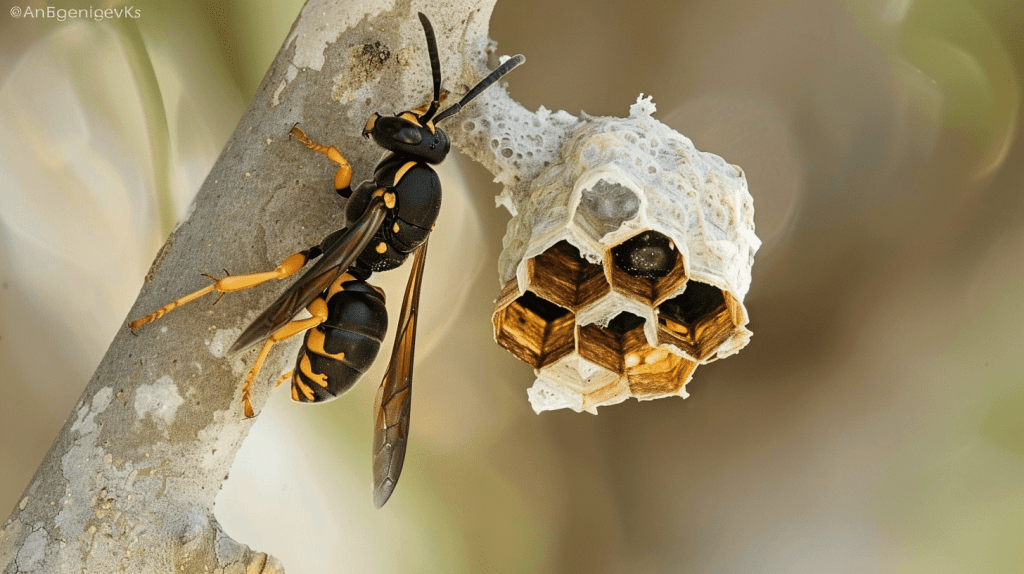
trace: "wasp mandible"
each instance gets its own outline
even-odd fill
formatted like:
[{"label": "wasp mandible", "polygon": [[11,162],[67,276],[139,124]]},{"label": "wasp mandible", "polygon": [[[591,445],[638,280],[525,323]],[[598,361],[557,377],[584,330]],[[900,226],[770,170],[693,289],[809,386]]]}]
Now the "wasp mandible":
[{"label": "wasp mandible", "polygon": [[[526,59],[521,55],[510,58],[472,88],[459,102],[437,113],[448,93],[441,90],[441,72],[434,30],[426,15],[418,14],[426,36],[433,80],[433,99],[426,105],[388,117],[373,113],[361,133],[387,151],[374,170],[373,179],[351,189],[352,166],[335,146],[315,144],[296,126],[290,132],[309,149],[324,154],[339,166],[334,179],[335,191],[347,199],[346,216],[352,226],[335,231],[316,246],[289,256],[274,271],[222,277],[207,287],[176,300],[128,325],[133,331],[184,304],[215,291],[220,295],[292,276],[313,259],[320,259],[241,334],[229,352],[236,353],[263,341],[262,348],[243,385],[242,398],[245,417],[255,416],[250,401],[252,384],[274,344],[306,331],[294,369],[280,378],[278,384],[290,379],[292,398],[300,402],[330,401],[351,388],[376,358],[388,324],[383,291],[367,282],[373,273],[398,268],[411,253],[415,255],[400,314],[394,347],[386,373],[376,396],[373,455],[374,505],[379,508],[390,498],[402,470],[409,431],[414,346],[421,285],[428,240],[441,207],[441,182],[430,164],[440,164],[451,149],[449,137],[437,124],[452,115]],[[305,308],[313,316],[305,319],[294,319]]]}]

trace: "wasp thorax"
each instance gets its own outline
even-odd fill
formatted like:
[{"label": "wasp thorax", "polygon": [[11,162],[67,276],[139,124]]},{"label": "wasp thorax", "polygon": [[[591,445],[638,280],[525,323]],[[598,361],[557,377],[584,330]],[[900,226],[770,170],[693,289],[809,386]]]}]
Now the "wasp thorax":
[{"label": "wasp thorax", "polygon": [[[753,232],[752,204],[742,172],[716,156],[696,150],[690,141],[649,116],[654,108],[648,100],[639,99],[628,118],[589,118],[568,138],[559,155],[525,192],[506,192],[513,215],[499,267],[505,287],[494,313],[495,336],[501,345],[535,368],[537,380],[528,393],[536,411],[563,408],[596,412],[596,407],[618,403],[629,397],[644,399],[687,395],[685,387],[698,366],[738,352],[751,338],[742,299],[749,287],[751,262],[759,243]],[[540,299],[562,310],[559,317],[545,320]],[[524,323],[518,319],[533,308],[536,316]]]}]

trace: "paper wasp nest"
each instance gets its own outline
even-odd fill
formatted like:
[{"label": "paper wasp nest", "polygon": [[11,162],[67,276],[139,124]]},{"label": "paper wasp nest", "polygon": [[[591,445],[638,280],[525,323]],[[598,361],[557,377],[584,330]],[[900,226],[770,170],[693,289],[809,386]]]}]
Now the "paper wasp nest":
[{"label": "paper wasp nest", "polygon": [[[620,402],[629,397],[645,400],[677,395],[687,397],[685,387],[698,365],[728,356],[745,347],[751,335],[743,299],[748,289],[753,256],[760,243],[754,232],[752,200],[742,171],[716,155],[698,151],[689,139],[651,117],[655,104],[640,97],[627,118],[585,117],[566,139],[559,156],[532,181],[525,193],[503,194],[498,200],[513,212],[499,264],[503,288],[493,316],[496,341],[514,355],[534,367],[537,378],[528,395],[535,411],[565,408],[596,413],[596,407]],[[652,279],[625,269],[624,256],[642,256],[650,239],[669,245],[674,262],[664,261],[665,276]]]}]

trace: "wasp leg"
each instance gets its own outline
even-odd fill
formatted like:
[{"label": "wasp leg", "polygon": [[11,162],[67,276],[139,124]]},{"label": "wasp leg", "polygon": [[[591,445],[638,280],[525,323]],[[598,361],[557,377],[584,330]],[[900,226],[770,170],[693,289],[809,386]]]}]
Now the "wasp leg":
[{"label": "wasp leg", "polygon": [[312,150],[327,155],[329,159],[340,165],[335,175],[334,184],[335,190],[344,197],[349,197],[352,191],[350,187],[352,172],[351,166],[348,161],[335,146],[323,146],[312,141],[306,136],[302,130],[297,127],[293,127],[291,133],[297,137],[302,143]]},{"label": "wasp leg", "polygon": [[286,381],[294,377],[294,369],[282,375],[275,384],[275,388],[278,387]]},{"label": "wasp leg", "polygon": [[[286,324],[273,333],[265,343],[260,352],[244,383],[242,391],[242,400],[246,418],[252,418],[254,414],[251,403],[251,386],[274,344],[321,324],[328,318],[328,308],[324,299],[319,297],[311,302],[307,309],[313,316],[307,319],[295,320]],[[277,384],[287,379],[282,377]]]},{"label": "wasp leg", "polygon": [[[271,280],[287,278],[303,267],[310,257],[319,256],[320,252],[319,248],[299,252],[288,257],[273,271],[233,276],[227,275],[204,288],[171,302],[152,313],[129,323],[129,328],[133,331],[144,325],[160,318],[172,310],[207,294],[214,291],[219,292],[218,301],[224,293],[243,290]],[[205,275],[213,280],[212,276]]]}]

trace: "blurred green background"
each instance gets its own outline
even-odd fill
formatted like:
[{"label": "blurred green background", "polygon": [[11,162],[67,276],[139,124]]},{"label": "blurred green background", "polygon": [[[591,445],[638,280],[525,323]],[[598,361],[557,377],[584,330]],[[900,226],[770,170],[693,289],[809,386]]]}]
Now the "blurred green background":
[{"label": "blurred green background", "polygon": [[[445,192],[466,199],[476,254],[470,264],[437,250],[433,287],[424,287],[426,309],[442,290],[465,289],[461,307],[438,308],[418,361],[411,444],[402,483],[384,511],[373,510],[369,494],[370,410],[381,366],[347,397],[320,408],[302,408],[276,392],[240,454],[218,501],[217,517],[236,539],[281,557],[289,572],[775,572],[1020,573],[1024,555],[1024,151],[1018,143],[1024,50],[1024,4],[1010,0],[580,1],[501,0],[493,12],[492,35],[503,54],[526,53],[529,63],[509,77],[511,94],[528,107],[623,116],[640,91],[654,96],[660,119],[694,140],[696,146],[743,167],[754,199],[761,248],[747,304],[755,337],[741,354],[697,370],[686,399],[622,403],[594,416],[561,411],[534,416],[525,397],[533,374],[491,342],[490,313],[499,288],[494,271],[508,214],[492,206],[499,189],[483,169],[464,158],[449,158]],[[65,21],[13,18],[9,9],[45,3],[6,1],[0,16],[0,481],[0,508],[13,508],[130,307],[156,251],[213,164],[301,7],[298,1],[137,2],[138,19]],[[54,8],[88,7],[90,3],[67,0]]]}]

